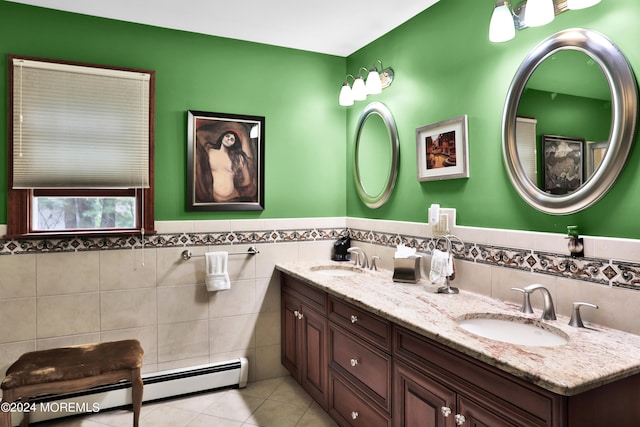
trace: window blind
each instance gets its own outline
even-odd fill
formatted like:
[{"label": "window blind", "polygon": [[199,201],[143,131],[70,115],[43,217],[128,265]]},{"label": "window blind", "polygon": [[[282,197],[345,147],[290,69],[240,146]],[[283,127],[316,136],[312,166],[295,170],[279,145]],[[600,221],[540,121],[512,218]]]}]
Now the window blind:
[{"label": "window blind", "polygon": [[518,157],[527,177],[532,183],[537,184],[537,168],[536,129],[537,121],[538,120],[520,117],[516,117],[516,141]]},{"label": "window blind", "polygon": [[150,73],[144,73],[13,58],[13,189],[77,188],[149,188],[149,101]]}]

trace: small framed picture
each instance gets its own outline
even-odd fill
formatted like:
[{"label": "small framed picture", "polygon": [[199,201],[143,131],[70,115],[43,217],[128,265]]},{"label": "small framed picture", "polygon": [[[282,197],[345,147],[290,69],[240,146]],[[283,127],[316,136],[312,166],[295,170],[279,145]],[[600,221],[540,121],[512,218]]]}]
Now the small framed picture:
[{"label": "small framed picture", "polygon": [[188,111],[188,209],[194,211],[233,211],[264,210],[264,149],[265,117],[196,111]]},{"label": "small framed picture", "polygon": [[468,123],[467,114],[452,119],[424,126],[416,129],[417,163],[417,175],[418,181],[439,180],[469,177],[468,142],[467,133]]},{"label": "small framed picture", "polygon": [[584,153],[585,143],[584,139],[551,135],[543,135],[542,140],[544,184],[544,191],[554,195],[562,195],[570,193],[578,189],[584,181],[584,168],[585,158]]}]

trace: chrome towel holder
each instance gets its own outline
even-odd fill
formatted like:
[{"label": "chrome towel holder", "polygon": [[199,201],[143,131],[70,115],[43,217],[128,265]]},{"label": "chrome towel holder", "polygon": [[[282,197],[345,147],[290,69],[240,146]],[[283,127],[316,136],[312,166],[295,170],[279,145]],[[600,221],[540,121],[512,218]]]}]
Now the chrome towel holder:
[{"label": "chrome towel holder", "polygon": [[464,242],[458,237],[452,234],[445,234],[445,235],[438,237],[438,238],[435,243],[435,247],[438,248],[438,246],[441,240],[445,240],[447,245],[446,246],[446,252],[456,254],[456,252],[454,248],[452,240],[457,240],[457,244],[458,242],[464,249]]},{"label": "chrome towel holder", "polygon": [[[450,257],[456,254],[453,241],[457,241],[464,249],[464,242],[458,237],[449,233],[444,234],[446,235],[441,236],[437,239],[435,243],[435,247],[437,248],[441,240],[446,240],[446,252]],[[451,276],[447,276],[445,279],[445,286],[438,288],[437,292],[440,294],[459,294],[459,289],[455,287],[450,286],[450,282],[455,276],[455,269],[454,272]]]},{"label": "chrome towel holder", "polygon": [[[243,252],[229,252],[229,255],[255,255],[259,253],[260,253],[255,246],[250,246],[247,251]],[[192,255],[190,250],[186,249],[181,254],[182,259],[185,260],[189,260],[192,258],[204,257],[206,255]]]}]

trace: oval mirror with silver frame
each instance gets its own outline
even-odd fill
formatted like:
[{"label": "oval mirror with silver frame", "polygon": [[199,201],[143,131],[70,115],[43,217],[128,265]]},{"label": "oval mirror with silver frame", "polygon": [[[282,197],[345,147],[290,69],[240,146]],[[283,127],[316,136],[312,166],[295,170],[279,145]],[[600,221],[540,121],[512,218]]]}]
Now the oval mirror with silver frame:
[{"label": "oval mirror with silver frame", "polygon": [[[533,207],[545,213],[560,215],[573,213],[584,209],[596,202],[610,189],[622,171],[634,142],[638,111],[638,97],[635,77],[625,57],[613,43],[600,33],[585,29],[569,29],[557,33],[547,38],[533,49],[524,60],[516,72],[508,92],[503,113],[502,132],[502,146],[503,158],[512,184],[523,199]],[[576,50],[585,53],[600,67],[611,93],[611,115],[612,119],[606,151],[598,167],[585,179],[583,184],[570,193],[561,195],[551,194],[540,189],[527,175],[519,158],[516,137],[516,124],[518,107],[527,83],[534,72],[546,59],[563,50]]]},{"label": "oval mirror with silver frame", "polygon": [[377,208],[385,204],[389,198],[395,186],[398,172],[399,154],[399,142],[397,128],[391,112],[386,105],[379,102],[372,102],[366,106],[359,117],[356,128],[354,162],[354,175],[357,194],[363,203],[370,208]]}]

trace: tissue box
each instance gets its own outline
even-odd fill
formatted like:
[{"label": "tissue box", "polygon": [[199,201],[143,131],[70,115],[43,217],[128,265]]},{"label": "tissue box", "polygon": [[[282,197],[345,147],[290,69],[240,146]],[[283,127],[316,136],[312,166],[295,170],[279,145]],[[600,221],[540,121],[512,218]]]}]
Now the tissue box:
[{"label": "tissue box", "polygon": [[420,263],[421,257],[417,256],[416,257],[404,258],[394,258],[394,266],[393,281],[397,282],[412,283],[416,283],[420,279],[421,275],[420,271],[421,271]]}]

